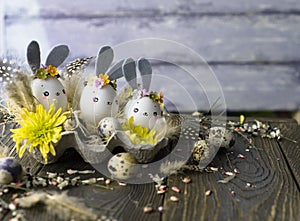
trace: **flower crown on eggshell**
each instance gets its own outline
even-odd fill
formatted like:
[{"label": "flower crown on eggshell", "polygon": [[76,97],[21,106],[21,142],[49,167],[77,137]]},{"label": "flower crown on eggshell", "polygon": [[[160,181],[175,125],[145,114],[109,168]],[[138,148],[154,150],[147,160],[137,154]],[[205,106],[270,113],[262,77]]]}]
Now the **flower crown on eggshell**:
[{"label": "flower crown on eggshell", "polygon": [[47,65],[42,65],[42,67],[40,69],[36,70],[35,74],[35,78],[41,79],[45,80],[46,79],[50,76],[59,78],[60,76],[57,70],[57,67],[51,66],[53,65],[45,66]]},{"label": "flower crown on eggshell", "polygon": [[115,91],[117,87],[116,80],[111,81],[109,78],[110,77],[106,74],[99,74],[99,77],[93,76],[88,77],[85,82],[85,85],[95,86],[95,87],[100,89],[106,87],[107,85],[111,85],[114,89]]},{"label": "flower crown on eggshell", "polygon": [[144,97],[148,97],[154,102],[161,104],[163,104],[163,97],[164,97],[162,92],[159,93],[154,91],[147,91],[147,89],[135,89],[132,93],[133,98],[138,99]]}]

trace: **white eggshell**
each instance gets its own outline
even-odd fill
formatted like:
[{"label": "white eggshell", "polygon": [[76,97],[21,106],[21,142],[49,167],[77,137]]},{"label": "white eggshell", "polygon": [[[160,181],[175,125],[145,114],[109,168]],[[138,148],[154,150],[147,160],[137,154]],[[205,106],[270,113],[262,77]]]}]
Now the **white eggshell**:
[{"label": "white eggshell", "polygon": [[105,117],[99,122],[98,127],[98,133],[101,138],[110,138],[114,133],[117,130],[121,129],[121,125],[117,119],[112,117]]},{"label": "white eggshell", "polygon": [[86,86],[85,86],[82,92],[80,100],[80,108],[82,115],[83,119],[95,125],[97,125],[102,118],[107,117],[113,116],[117,113],[118,109],[118,102],[116,98],[116,92],[113,88],[112,86],[108,85],[102,88],[101,88],[94,86],[88,85]]},{"label": "white eggshell", "polygon": [[130,154],[128,153],[119,153],[115,155],[108,161],[108,170],[111,174],[113,178],[118,179],[124,180],[133,177],[137,174],[138,168],[136,165],[137,163],[136,159]]},{"label": "white eggshell", "polygon": [[125,114],[127,119],[128,119],[133,116],[134,118],[134,125],[140,125],[147,128],[152,129],[157,119],[162,116],[162,111],[160,107],[160,104],[152,101],[149,97],[143,97],[134,101],[130,101],[125,109]]},{"label": "white eggshell", "polygon": [[65,90],[61,82],[55,77],[49,77],[45,80],[41,79],[34,79],[31,86],[33,95],[38,101],[38,102],[42,104],[46,110],[49,110],[50,106],[51,103],[55,104],[56,109],[61,108],[64,112],[67,108],[67,98]]}]

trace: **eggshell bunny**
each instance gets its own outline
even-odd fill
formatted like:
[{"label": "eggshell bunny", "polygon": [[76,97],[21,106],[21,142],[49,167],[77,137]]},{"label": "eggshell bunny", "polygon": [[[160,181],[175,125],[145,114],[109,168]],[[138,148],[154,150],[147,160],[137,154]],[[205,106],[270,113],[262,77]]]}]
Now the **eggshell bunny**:
[{"label": "eggshell bunny", "polygon": [[67,108],[67,97],[66,92],[62,84],[58,79],[59,75],[57,71],[57,67],[62,64],[67,57],[69,53],[69,48],[65,45],[60,45],[53,48],[47,57],[45,65],[41,65],[40,50],[39,45],[36,41],[32,41],[29,45],[27,49],[27,57],[28,63],[31,69],[35,75],[35,78],[32,83],[31,87],[33,95],[39,103],[43,105],[46,110],[49,110],[50,104],[55,104],[56,109],[61,108],[64,112]]},{"label": "eggshell bunny", "polygon": [[125,115],[127,119],[134,117],[134,124],[142,126],[142,127],[152,129],[157,119],[162,116],[162,112],[160,104],[162,101],[162,94],[158,94],[154,92],[149,92],[149,89],[151,81],[152,70],[151,65],[148,60],[143,58],[138,60],[138,68],[142,78],[142,89],[138,88],[136,76],[136,64],[132,59],[128,59],[124,62],[123,69],[124,74],[125,78],[130,85],[134,90],[135,95],[132,100],[129,100],[125,107]]},{"label": "eggshell bunny", "polygon": [[91,76],[86,79],[84,88],[83,89],[80,100],[80,108],[83,119],[88,122],[94,124],[92,125],[97,125],[102,118],[106,117],[110,117],[115,115],[118,111],[118,101],[116,98],[116,86],[113,81],[123,76],[122,71],[122,65],[123,61],[119,62],[114,66],[109,69],[112,63],[114,55],[112,48],[108,46],[103,46],[99,51],[96,61],[95,69],[96,75]]}]

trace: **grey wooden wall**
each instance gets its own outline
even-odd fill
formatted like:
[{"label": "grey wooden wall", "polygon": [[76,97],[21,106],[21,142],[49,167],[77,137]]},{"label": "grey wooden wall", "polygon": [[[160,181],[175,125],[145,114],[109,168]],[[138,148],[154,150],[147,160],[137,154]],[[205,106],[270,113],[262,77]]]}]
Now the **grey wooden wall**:
[{"label": "grey wooden wall", "polygon": [[[211,66],[221,86],[229,110],[296,110],[300,108],[300,0],[294,0],[190,0],[164,0],[117,1],[107,0],[74,0],[70,1],[54,0],[1,0],[3,29],[0,24],[2,50],[24,57],[26,47],[31,40],[35,39],[39,41],[44,55],[54,45],[62,43],[68,44],[72,52],[70,60],[74,58],[95,55],[101,45],[116,45],[126,41],[142,38],[150,37],[170,39],[193,49],[205,59]],[[162,64],[154,67],[156,73],[161,73],[180,82],[190,93],[200,109],[205,109],[209,106],[206,94],[201,88],[193,88],[193,80],[183,77],[179,70],[171,66]],[[168,90],[164,92],[177,100],[184,101],[185,97],[180,93],[176,93],[176,87],[165,87],[161,85],[157,87]],[[192,67],[196,65],[180,52],[174,56],[178,63],[184,63]],[[180,108],[189,109],[185,102],[175,102]],[[157,50],[159,55],[173,56],[163,51]],[[211,87],[209,92],[213,93],[216,88]]]}]

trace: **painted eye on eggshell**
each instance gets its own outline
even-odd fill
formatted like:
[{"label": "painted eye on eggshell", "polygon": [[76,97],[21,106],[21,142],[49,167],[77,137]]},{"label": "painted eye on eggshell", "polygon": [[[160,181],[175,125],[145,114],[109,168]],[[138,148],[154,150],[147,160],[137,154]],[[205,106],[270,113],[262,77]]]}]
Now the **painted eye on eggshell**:
[{"label": "painted eye on eggshell", "polygon": [[49,92],[48,91],[44,91],[46,92],[43,92],[44,97],[45,96],[49,96]]},{"label": "painted eye on eggshell", "polygon": [[143,113],[144,116],[148,116],[149,114],[146,112]]},{"label": "painted eye on eggshell", "polygon": [[112,105],[112,102],[108,101],[107,104],[108,105]]},{"label": "painted eye on eggshell", "polygon": [[62,90],[63,94],[66,94],[65,89]]},{"label": "painted eye on eggshell", "polygon": [[134,108],[134,113],[136,113],[140,110],[138,108]]},{"label": "painted eye on eggshell", "polygon": [[93,98],[93,102],[95,102],[95,103],[99,101],[99,98],[95,97]]},{"label": "painted eye on eggshell", "polygon": [[157,117],[156,116],[159,114],[157,112],[153,112],[153,116]]},{"label": "painted eye on eggshell", "polygon": [[60,93],[58,92],[56,92],[56,96],[60,96]]}]

